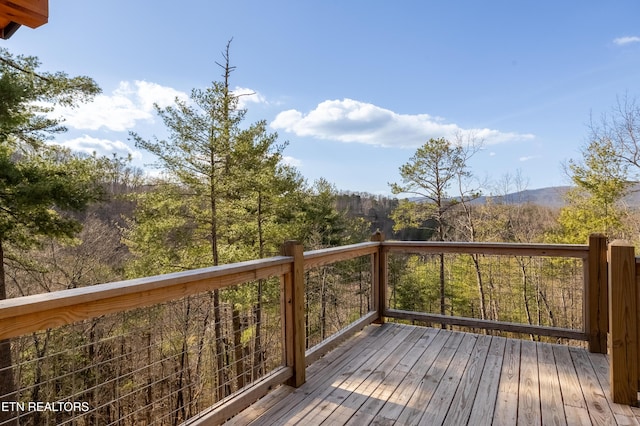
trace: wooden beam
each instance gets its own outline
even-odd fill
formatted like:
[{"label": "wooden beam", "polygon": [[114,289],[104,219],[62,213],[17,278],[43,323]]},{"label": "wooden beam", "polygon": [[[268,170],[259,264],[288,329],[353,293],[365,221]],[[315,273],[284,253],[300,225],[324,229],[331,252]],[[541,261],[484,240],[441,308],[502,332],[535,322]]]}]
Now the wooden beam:
[{"label": "wooden beam", "polygon": [[187,423],[191,426],[220,425],[230,418],[240,412],[265,395],[276,386],[282,384],[294,374],[290,367],[280,367],[234,394],[220,401],[198,416],[194,418],[189,419]]},{"label": "wooden beam", "polygon": [[530,325],[498,321],[486,320],[418,312],[389,309],[384,312],[384,316],[394,318],[452,325],[483,329],[537,335],[586,341],[587,339],[585,332],[574,330],[554,327]]},{"label": "wooden beam", "polygon": [[636,265],[633,245],[623,240],[616,240],[609,244],[608,256],[609,306],[609,322],[610,344],[609,350],[610,366],[611,395],[614,403],[637,405],[638,379],[637,305],[636,272]]},{"label": "wooden beam", "polygon": [[354,335],[368,325],[374,323],[377,317],[377,312],[369,312],[369,313],[358,319],[305,352],[305,361],[307,366],[310,365],[319,359],[324,355]]},{"label": "wooden beam", "polygon": [[585,306],[585,331],[589,337],[589,351],[596,353],[607,353],[607,337],[609,316],[608,313],[608,283],[607,256],[607,239],[605,235],[601,234],[592,234],[589,238],[589,254],[585,270],[585,301],[583,302]]},{"label": "wooden beam", "polygon": [[[636,315],[637,337],[637,353],[640,358],[640,286],[640,258],[636,257],[635,260],[635,286],[637,294],[636,305]],[[638,388],[640,392],[640,364],[637,369],[638,371]]]},{"label": "wooden beam", "polygon": [[31,28],[36,28],[48,22],[48,0],[0,0],[0,17],[16,23],[18,24],[27,26]]},{"label": "wooden beam", "polygon": [[393,253],[453,253],[528,256],[572,257],[575,258],[587,259],[589,250],[589,245],[541,244],[499,243],[455,242],[413,241],[386,241],[381,244]]},{"label": "wooden beam", "polygon": [[296,241],[286,241],[282,249],[282,254],[293,258],[293,265],[291,271],[284,275],[284,290],[282,294],[284,298],[285,312],[284,324],[285,336],[285,351],[286,365],[293,368],[293,377],[286,383],[297,388],[306,381],[306,373],[305,350],[306,342],[304,318],[304,257],[302,244]]},{"label": "wooden beam", "polygon": [[316,267],[332,264],[341,261],[353,259],[359,257],[376,253],[378,249],[379,243],[373,242],[362,243],[349,245],[332,248],[309,251],[304,253],[305,269],[306,270]]},{"label": "wooden beam", "polygon": [[384,319],[382,315],[385,306],[384,305],[386,284],[386,269],[387,257],[384,253],[383,248],[381,244],[384,240],[384,234],[378,231],[371,236],[371,241],[378,243],[377,251],[372,256],[372,305],[377,313],[376,323],[380,324],[384,323]]},{"label": "wooden beam", "polygon": [[162,275],[55,292],[15,298],[0,301],[0,339],[19,336],[30,333],[108,314],[157,304],[179,299],[183,297],[259,279],[282,275],[291,271],[291,259],[286,257],[272,258]]}]

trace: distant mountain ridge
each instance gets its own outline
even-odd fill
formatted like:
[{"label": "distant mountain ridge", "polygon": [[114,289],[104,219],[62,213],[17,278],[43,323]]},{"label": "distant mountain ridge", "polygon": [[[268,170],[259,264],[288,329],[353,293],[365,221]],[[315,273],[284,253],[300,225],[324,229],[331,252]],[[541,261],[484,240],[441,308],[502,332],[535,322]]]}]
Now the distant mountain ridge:
[{"label": "distant mountain ridge", "polygon": [[555,186],[521,191],[500,196],[481,196],[473,202],[479,204],[484,204],[490,199],[495,203],[520,204],[529,203],[551,208],[562,208],[566,203],[565,199],[566,193],[573,187],[569,186]]},{"label": "distant mountain ridge", "polygon": [[[565,195],[573,187],[569,186],[554,186],[548,187],[521,191],[499,196],[484,195],[473,201],[472,204],[483,204],[489,201],[497,203],[518,204],[529,203],[551,208],[563,208],[566,204]],[[629,207],[640,208],[640,184],[635,184],[630,189],[630,193],[624,200]],[[410,198],[411,201],[420,201],[420,198]]]}]

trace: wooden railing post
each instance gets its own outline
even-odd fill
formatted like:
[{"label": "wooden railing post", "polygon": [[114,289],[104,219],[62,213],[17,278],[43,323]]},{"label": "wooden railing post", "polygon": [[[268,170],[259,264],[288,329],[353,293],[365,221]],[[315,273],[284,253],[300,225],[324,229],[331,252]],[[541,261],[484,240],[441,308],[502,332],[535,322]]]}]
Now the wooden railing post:
[{"label": "wooden railing post", "polygon": [[609,310],[609,322],[610,344],[609,350],[610,368],[611,395],[614,403],[633,405],[637,404],[638,380],[637,304],[637,297],[634,246],[625,241],[617,240],[609,244],[608,254]]},{"label": "wooden railing post", "polygon": [[588,268],[585,272],[585,331],[588,336],[589,351],[596,353],[607,353],[607,337],[609,316],[608,311],[608,294],[607,247],[606,236],[602,234],[591,234],[589,238]]},{"label": "wooden railing post", "polygon": [[285,358],[286,366],[293,368],[293,375],[286,384],[296,387],[302,386],[306,379],[305,341],[304,306],[304,257],[302,244],[296,241],[286,241],[282,248],[282,255],[293,257],[292,272],[284,275],[283,303],[284,307],[284,324]]},{"label": "wooden railing post", "polygon": [[[384,320],[383,314],[385,306],[386,280],[386,257],[383,258],[383,246],[380,244],[377,252],[372,255],[372,285],[373,301],[372,306],[378,311],[378,317],[374,323],[383,324]],[[376,241],[382,243],[384,240],[384,234],[378,230],[371,236],[371,241]]]}]

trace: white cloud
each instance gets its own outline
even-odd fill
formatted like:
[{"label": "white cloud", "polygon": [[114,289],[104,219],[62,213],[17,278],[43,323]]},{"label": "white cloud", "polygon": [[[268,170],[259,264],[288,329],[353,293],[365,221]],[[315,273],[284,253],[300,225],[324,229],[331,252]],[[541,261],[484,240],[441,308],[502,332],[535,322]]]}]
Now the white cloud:
[{"label": "white cloud", "polygon": [[89,154],[97,153],[99,155],[103,155],[110,156],[114,153],[124,157],[130,154],[134,158],[141,158],[142,156],[140,151],[132,149],[129,145],[121,141],[95,138],[87,135],[62,142],[54,142],[57,144],[68,148],[72,150]]},{"label": "white cloud", "polygon": [[524,162],[539,158],[541,156],[537,155],[532,155],[534,156],[523,156],[519,158],[520,163],[521,162]]},{"label": "white cloud", "polygon": [[507,133],[488,128],[472,129],[464,129],[453,123],[447,123],[441,118],[423,114],[410,115],[397,113],[371,104],[349,99],[328,100],[321,103],[306,115],[296,110],[289,110],[279,113],[271,124],[274,129],[281,129],[299,136],[308,136],[321,139],[368,144],[389,147],[418,147],[430,138],[444,137],[454,141],[456,135],[469,136],[484,140],[484,144],[495,144],[518,140],[527,140],[535,138],[530,134]]},{"label": "white cloud", "polygon": [[233,90],[233,94],[238,98],[238,106],[241,110],[247,108],[249,103],[262,104],[268,104],[267,100],[263,95],[258,92],[248,88],[237,87]]},{"label": "white cloud", "polygon": [[294,167],[299,168],[302,166],[302,160],[289,156],[282,156],[282,161],[286,164]]},{"label": "white cloud", "polygon": [[620,37],[613,40],[613,42],[617,45],[623,45],[640,42],[640,37],[636,36],[626,36],[624,37]]},{"label": "white cloud", "polygon": [[157,103],[161,107],[165,107],[173,103],[176,97],[184,99],[188,98],[187,94],[168,87],[143,81],[128,82],[124,81],[109,95],[102,94],[95,97],[94,101],[74,108],[56,108],[54,114],[65,118],[65,124],[76,129],[97,130],[101,128],[116,131],[125,131],[134,127],[138,121],[153,121],[154,115],[153,103]]},{"label": "white cloud", "polygon": [[134,93],[136,94],[140,104],[145,111],[152,111],[154,103],[158,104],[162,108],[169,106],[174,104],[176,97],[186,101],[189,97],[186,93],[164,86],[155,83],[151,83],[144,81],[134,81],[135,88]]}]

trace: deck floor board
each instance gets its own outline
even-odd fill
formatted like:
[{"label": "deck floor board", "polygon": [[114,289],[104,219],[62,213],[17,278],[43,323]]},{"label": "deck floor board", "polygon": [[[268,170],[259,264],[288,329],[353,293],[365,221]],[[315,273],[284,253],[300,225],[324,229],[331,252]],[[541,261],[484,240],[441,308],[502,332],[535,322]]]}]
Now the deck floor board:
[{"label": "deck floor board", "polygon": [[378,425],[453,424],[485,425],[520,424],[556,425],[579,424],[639,425],[640,409],[611,403],[609,393],[607,355],[590,354],[584,349],[552,344],[397,324],[370,325],[309,367],[306,384],[297,389],[281,386],[229,421],[228,424],[283,425],[295,424],[314,425],[374,424]]}]

